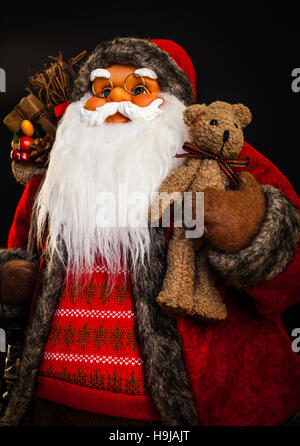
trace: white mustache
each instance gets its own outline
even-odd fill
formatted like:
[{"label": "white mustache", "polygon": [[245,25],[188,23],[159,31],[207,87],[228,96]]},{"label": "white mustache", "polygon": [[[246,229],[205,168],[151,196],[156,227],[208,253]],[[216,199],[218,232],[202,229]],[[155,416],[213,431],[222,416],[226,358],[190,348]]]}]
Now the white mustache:
[{"label": "white mustache", "polygon": [[159,107],[163,102],[163,100],[159,98],[160,99],[156,99],[146,107],[141,107],[136,105],[129,101],[117,102],[109,102],[102,106],[97,108],[93,111],[87,110],[82,105],[81,112],[81,121],[86,123],[90,126],[95,126],[104,123],[107,117],[113,115],[118,112],[132,121],[152,121],[155,117],[161,113],[161,109]]}]

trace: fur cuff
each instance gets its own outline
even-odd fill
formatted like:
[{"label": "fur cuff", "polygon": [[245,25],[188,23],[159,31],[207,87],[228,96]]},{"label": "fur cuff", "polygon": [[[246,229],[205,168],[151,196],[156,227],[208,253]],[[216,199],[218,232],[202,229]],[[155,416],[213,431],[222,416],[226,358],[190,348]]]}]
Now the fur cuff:
[{"label": "fur cuff", "polygon": [[7,261],[20,259],[21,260],[28,260],[28,258],[26,250],[22,248],[16,248],[8,249],[2,248],[4,249],[0,249],[0,264],[7,262]]},{"label": "fur cuff", "polygon": [[244,248],[237,253],[230,254],[214,249],[212,246],[209,251],[209,259],[212,265],[222,278],[223,277],[228,285],[233,285],[237,287],[246,287],[255,286],[273,278],[284,270],[288,264],[292,259],[296,249],[300,234],[300,216],[297,209],[293,204],[282,192],[275,188],[267,185],[262,187],[266,198],[267,211],[260,230],[250,245]]},{"label": "fur cuff", "polygon": [[12,249],[4,248],[0,249],[0,265],[8,261],[13,260],[26,260],[38,265],[40,261],[40,259],[39,255],[35,254],[30,255],[26,249],[22,248],[10,248]]}]

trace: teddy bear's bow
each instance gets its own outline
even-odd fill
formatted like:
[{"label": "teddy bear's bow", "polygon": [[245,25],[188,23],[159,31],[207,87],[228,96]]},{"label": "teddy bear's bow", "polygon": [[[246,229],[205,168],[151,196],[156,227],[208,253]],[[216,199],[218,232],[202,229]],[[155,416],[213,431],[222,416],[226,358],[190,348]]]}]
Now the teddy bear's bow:
[{"label": "teddy bear's bow", "polygon": [[176,158],[191,157],[216,160],[222,170],[233,184],[233,185],[237,186],[240,184],[240,180],[238,176],[235,171],[230,167],[246,167],[249,163],[249,158],[229,159],[224,159],[217,155],[210,152],[204,150],[193,144],[189,142],[185,142],[182,147],[186,153],[176,154],[175,156]]}]

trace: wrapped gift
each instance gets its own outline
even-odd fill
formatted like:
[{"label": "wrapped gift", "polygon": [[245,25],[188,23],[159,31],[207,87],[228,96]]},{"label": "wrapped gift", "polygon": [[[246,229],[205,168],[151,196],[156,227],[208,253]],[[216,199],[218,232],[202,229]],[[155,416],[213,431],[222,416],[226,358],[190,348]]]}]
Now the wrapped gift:
[{"label": "wrapped gift", "polygon": [[21,124],[23,120],[30,120],[33,124],[38,123],[47,134],[53,135],[56,131],[56,127],[47,116],[44,110],[44,104],[33,94],[29,94],[29,95],[21,99],[21,101],[15,106],[13,110],[10,114],[6,116],[3,122],[12,132],[18,133],[21,129]]}]

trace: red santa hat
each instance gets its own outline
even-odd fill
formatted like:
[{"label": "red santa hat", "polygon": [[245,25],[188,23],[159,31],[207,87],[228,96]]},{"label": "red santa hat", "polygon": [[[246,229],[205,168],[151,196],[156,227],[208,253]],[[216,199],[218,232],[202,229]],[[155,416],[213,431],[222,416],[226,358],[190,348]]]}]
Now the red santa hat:
[{"label": "red santa hat", "polygon": [[165,39],[151,39],[157,46],[169,54],[176,63],[187,75],[192,85],[194,97],[195,102],[196,100],[196,75],[194,67],[191,59],[185,50],[178,44],[173,41]]},{"label": "red santa hat", "polygon": [[196,99],[196,80],[195,71],[191,59],[183,48],[172,40],[158,39],[149,40],[140,38],[124,37],[100,43],[84,63],[79,71],[78,76],[74,83],[74,88],[71,97],[72,101],[79,100],[91,88],[90,81],[90,73],[97,68],[105,68],[111,65],[116,64],[134,65],[140,67],[151,69],[157,74],[160,87],[163,91],[171,93],[183,102],[187,106],[193,104]]}]

